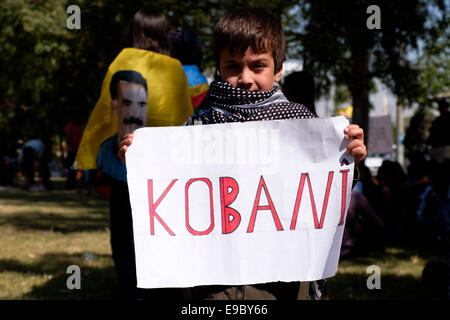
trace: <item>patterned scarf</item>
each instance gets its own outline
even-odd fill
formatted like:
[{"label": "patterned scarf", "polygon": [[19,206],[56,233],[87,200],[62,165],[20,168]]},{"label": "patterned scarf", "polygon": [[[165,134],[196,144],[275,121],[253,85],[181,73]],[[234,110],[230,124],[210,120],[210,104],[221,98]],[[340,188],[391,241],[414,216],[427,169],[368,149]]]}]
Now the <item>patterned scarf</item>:
[{"label": "patterned scarf", "polygon": [[297,103],[289,102],[278,87],[273,87],[270,91],[259,92],[233,87],[229,82],[213,81],[210,86],[208,93],[202,104],[196,108],[196,113],[191,116],[183,125],[213,124],[218,123],[237,122],[266,120],[289,119],[298,119],[317,118],[317,116],[309,111],[305,106]]}]

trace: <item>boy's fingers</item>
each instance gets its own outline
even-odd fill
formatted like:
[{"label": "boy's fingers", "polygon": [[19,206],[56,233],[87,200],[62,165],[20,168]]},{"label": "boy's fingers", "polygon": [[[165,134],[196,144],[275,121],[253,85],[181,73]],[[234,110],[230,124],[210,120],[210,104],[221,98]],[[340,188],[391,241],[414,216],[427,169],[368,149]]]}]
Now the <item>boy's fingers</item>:
[{"label": "boy's fingers", "polygon": [[134,134],[133,136],[133,133],[129,133],[125,135],[122,139],[123,140],[127,138],[133,138]]},{"label": "boy's fingers", "polygon": [[122,140],[127,139],[125,138],[129,137],[129,134],[126,134],[126,135],[122,137]]},{"label": "boy's fingers", "polygon": [[127,150],[127,146],[126,145],[122,146],[119,150],[118,155],[121,160],[125,163],[125,154]]},{"label": "boy's fingers", "polygon": [[366,156],[366,154],[365,147],[358,147],[356,148],[355,148],[353,153],[354,153],[355,164],[358,165]]},{"label": "boy's fingers", "polygon": [[356,164],[360,164],[358,163],[365,158],[367,154],[366,146],[364,144],[361,140],[353,140],[348,144],[347,149],[347,153],[353,156],[355,159]]},{"label": "boy's fingers", "polygon": [[364,149],[365,149],[365,145],[364,144],[361,140],[357,139],[354,140],[352,140],[347,146],[347,150],[351,155],[355,148],[359,148],[360,147]]},{"label": "boy's fingers", "polygon": [[130,139],[126,139],[122,140],[120,144],[120,148],[124,147],[122,146],[127,146],[131,144],[129,140]]},{"label": "boy's fingers", "polygon": [[124,140],[122,140],[120,144],[120,148],[124,146],[128,147],[132,143],[133,139],[132,137],[125,137]]},{"label": "boy's fingers", "polygon": [[361,158],[365,157],[366,151],[365,147],[363,146],[359,146],[354,148],[350,151],[350,154],[356,158]]},{"label": "boy's fingers", "polygon": [[121,146],[124,142],[125,141],[132,141],[134,136],[134,135],[130,133],[131,134],[128,134],[123,137],[122,136]]},{"label": "boy's fingers", "polygon": [[128,146],[130,146],[133,140],[134,135],[130,133],[130,134],[125,135],[122,139],[121,144],[120,142],[119,148],[118,155],[121,160],[126,164],[125,154],[127,150]]},{"label": "boy's fingers", "polygon": [[355,125],[351,125],[346,128],[348,130],[344,130],[345,134],[346,132],[345,138],[348,140],[352,139],[356,139],[363,140],[364,138],[364,131],[359,126]]}]

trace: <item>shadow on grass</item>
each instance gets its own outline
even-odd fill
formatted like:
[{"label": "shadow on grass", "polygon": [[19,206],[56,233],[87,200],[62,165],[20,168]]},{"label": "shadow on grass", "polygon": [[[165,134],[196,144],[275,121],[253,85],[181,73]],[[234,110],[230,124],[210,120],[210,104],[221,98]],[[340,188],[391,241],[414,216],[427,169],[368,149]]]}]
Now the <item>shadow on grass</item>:
[{"label": "shadow on grass", "polygon": [[76,191],[70,191],[58,190],[38,192],[32,192],[20,189],[18,190],[13,190],[0,192],[0,201],[2,200],[13,201],[15,205],[25,205],[46,203],[45,205],[50,206],[54,205],[57,206],[78,207],[81,203],[84,207],[95,208],[108,208],[108,201],[100,196],[100,195],[92,191],[88,194],[83,194]]},{"label": "shadow on grass", "polygon": [[383,247],[375,250],[357,255],[353,255],[346,257],[341,257],[339,261],[347,261],[353,263],[364,265],[368,265],[383,261],[408,261],[415,257],[428,261],[434,260],[446,262],[448,258],[448,244],[446,239],[441,239],[439,240],[428,237],[425,235],[419,233],[416,235],[409,235],[402,238],[388,241],[385,242]]},{"label": "shadow on grass", "polygon": [[329,298],[333,300],[422,300],[445,300],[447,297],[446,293],[442,294],[436,289],[425,286],[421,280],[409,275],[381,275],[380,282],[380,289],[369,289],[366,283],[371,274],[338,274],[334,277],[327,280]]},{"label": "shadow on grass", "polygon": [[54,190],[41,192],[32,192],[22,189],[8,190],[0,193],[0,202],[18,207],[16,211],[10,214],[0,215],[0,225],[9,225],[13,226],[19,230],[47,230],[64,233],[103,230],[109,226],[109,202],[94,191],[87,194],[86,189],[75,191],[68,191],[64,190],[64,181],[56,181]]},{"label": "shadow on grass", "polygon": [[418,233],[416,236],[411,235],[402,239],[386,244],[396,252],[390,252],[389,255],[395,259],[404,260],[412,257],[413,256],[418,256],[427,261],[430,260],[448,261],[449,246],[448,239],[434,239],[426,235]]},{"label": "shadow on grass", "polygon": [[[11,297],[11,299],[27,299],[38,300],[42,299],[49,300],[62,300],[69,299],[73,300],[78,299],[83,300],[88,299],[101,300],[114,299],[119,298],[115,272],[110,255],[95,255],[95,260],[99,260],[107,266],[98,267],[93,265],[93,262],[86,261],[81,254],[48,253],[42,256],[36,262],[30,263],[24,263],[17,260],[0,260],[0,272],[9,272],[30,273],[39,276],[45,277],[48,279],[44,284],[33,287],[31,291],[20,297]],[[67,280],[73,273],[67,273],[67,268],[71,265],[76,265],[80,267],[81,273],[81,289],[68,290],[67,286]]]},{"label": "shadow on grass", "polygon": [[[423,282],[423,270],[429,264],[448,265],[448,245],[445,239],[437,240],[418,233],[389,241],[385,244],[386,250],[382,249],[361,255],[341,258],[339,262],[340,266],[346,272],[339,272],[333,277],[327,280],[329,291],[329,297],[334,300],[343,300],[347,299],[364,300],[447,300],[448,272],[435,268],[430,272],[435,273],[431,280]],[[371,265],[377,265],[381,267],[381,289],[368,289],[367,281],[374,273],[366,273],[366,268]],[[412,267],[416,268],[421,265],[422,271],[416,272],[416,276],[402,273]],[[359,272],[351,272],[354,270],[362,270]]]},{"label": "shadow on grass", "polygon": [[109,218],[101,213],[93,213],[73,216],[57,214],[45,214],[37,212],[20,212],[4,216],[0,216],[0,225],[4,226],[9,225],[13,226],[18,230],[24,231],[31,230],[50,231],[64,233],[98,231],[103,231],[109,227]]}]

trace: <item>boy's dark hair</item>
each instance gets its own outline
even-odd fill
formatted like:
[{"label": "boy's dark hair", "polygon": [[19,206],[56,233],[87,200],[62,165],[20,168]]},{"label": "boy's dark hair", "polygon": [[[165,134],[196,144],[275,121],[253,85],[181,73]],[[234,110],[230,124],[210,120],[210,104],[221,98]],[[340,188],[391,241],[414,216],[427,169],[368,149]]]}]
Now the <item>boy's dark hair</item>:
[{"label": "boy's dark hair", "polygon": [[266,52],[271,52],[273,56],[275,65],[275,72],[278,72],[282,67],[283,62],[286,60],[285,37],[280,23],[274,16],[262,9],[256,8],[248,8],[235,11],[227,14],[219,20],[215,27],[213,39],[213,51],[216,62],[216,66],[219,67],[220,55],[223,50],[228,48],[231,54],[238,52],[242,54],[250,47],[257,53]]},{"label": "boy's dark hair", "polygon": [[170,55],[170,43],[168,35],[168,26],[165,18],[160,12],[145,8],[136,12],[131,19],[126,30],[127,38],[127,46],[152,51],[163,54]]},{"label": "boy's dark hair", "polygon": [[120,81],[124,81],[128,83],[132,83],[137,84],[143,86],[146,92],[147,92],[147,83],[145,78],[139,73],[133,70],[120,70],[122,71],[117,71],[113,76],[110,83],[110,91],[111,97],[114,101],[117,97],[117,85]]}]

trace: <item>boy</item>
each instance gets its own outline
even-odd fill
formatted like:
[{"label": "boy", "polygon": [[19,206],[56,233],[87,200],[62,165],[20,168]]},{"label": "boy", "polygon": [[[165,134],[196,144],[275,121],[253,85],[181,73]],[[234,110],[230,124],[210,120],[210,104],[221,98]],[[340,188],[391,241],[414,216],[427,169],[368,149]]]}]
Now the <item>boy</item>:
[{"label": "boy", "polygon": [[[218,23],[214,31],[213,48],[217,66],[219,73],[211,85],[206,97],[201,105],[196,109],[196,113],[186,121],[185,125],[207,124],[264,120],[310,118],[317,117],[303,105],[289,102],[274,84],[280,80],[282,69],[282,65],[285,59],[285,45],[284,34],[280,24],[273,16],[261,9],[244,9],[225,15]],[[296,299],[299,295],[299,282],[286,283],[278,282],[276,283],[258,284],[250,286],[202,286],[186,289],[188,299],[270,299],[278,298],[285,299]],[[354,139],[348,144],[347,152],[354,157],[357,165],[366,155],[366,148],[363,142],[363,130],[356,125],[350,125],[344,129],[346,140]],[[128,146],[132,143],[133,134],[126,135],[120,145],[119,156],[123,159]],[[313,295],[322,294],[316,290],[309,297]],[[313,286],[318,286],[316,281]]]}]

